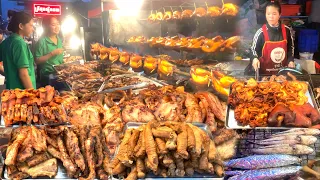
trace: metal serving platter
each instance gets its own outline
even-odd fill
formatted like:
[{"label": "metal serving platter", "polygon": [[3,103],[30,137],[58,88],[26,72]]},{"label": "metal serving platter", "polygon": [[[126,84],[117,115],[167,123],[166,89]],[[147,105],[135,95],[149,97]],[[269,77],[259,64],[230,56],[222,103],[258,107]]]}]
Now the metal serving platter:
[{"label": "metal serving platter", "polygon": [[77,60],[72,62],[68,62],[58,65],[52,65],[56,72],[57,73],[62,69],[67,66],[75,64],[83,65],[85,61],[83,59],[81,60]]},{"label": "metal serving platter", "polygon": [[[223,177],[219,177],[214,174],[214,175],[206,173],[201,174],[196,172],[195,172],[193,176],[192,177],[188,177],[188,176],[182,178],[180,177],[168,178],[164,178],[160,176],[157,176],[152,173],[150,173],[146,174],[146,178],[145,179],[153,180],[156,179],[168,179],[175,180],[192,179],[196,179],[207,180],[205,179],[212,180],[222,180],[225,178]],[[128,122],[124,128],[124,132],[128,129],[136,129],[142,125],[146,124],[147,123],[132,122]],[[195,126],[199,127],[207,133],[212,140],[213,136],[207,125],[203,123],[190,123],[193,124]],[[115,157],[118,152],[118,150],[120,146],[120,144],[119,144],[116,149],[114,157]],[[121,179],[114,176],[113,175],[112,179]]]},{"label": "metal serving platter", "polygon": [[[234,116],[234,109],[232,109],[231,105],[228,105],[226,111],[226,128],[229,129],[290,129],[295,127],[257,127],[253,128],[249,126],[250,125],[244,126],[242,125],[237,122]],[[318,109],[318,106],[315,100],[313,92],[309,82],[303,81],[302,82],[308,83],[308,92],[307,90],[306,95],[308,98],[308,102],[316,109]],[[230,87],[230,92],[231,94],[232,87]],[[261,82],[260,80],[259,82]]]}]

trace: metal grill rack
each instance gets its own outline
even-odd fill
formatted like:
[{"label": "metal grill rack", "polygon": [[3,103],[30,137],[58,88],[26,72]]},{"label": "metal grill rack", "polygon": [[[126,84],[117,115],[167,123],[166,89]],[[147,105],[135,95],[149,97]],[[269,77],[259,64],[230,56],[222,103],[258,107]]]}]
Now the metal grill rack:
[{"label": "metal grill rack", "polygon": [[[252,151],[251,150],[255,148],[261,147],[261,145],[255,144],[251,142],[257,142],[257,141],[265,139],[274,134],[278,132],[284,131],[286,130],[281,130],[261,129],[259,130],[251,130],[248,134],[248,135],[240,139],[240,140],[237,147],[237,157],[244,157],[248,156],[253,155]],[[318,139],[316,143],[309,146],[311,147],[315,150],[312,154],[308,155],[303,155],[297,156],[302,159],[300,165],[306,165],[309,160],[315,159],[320,157],[320,136],[317,136]]]}]

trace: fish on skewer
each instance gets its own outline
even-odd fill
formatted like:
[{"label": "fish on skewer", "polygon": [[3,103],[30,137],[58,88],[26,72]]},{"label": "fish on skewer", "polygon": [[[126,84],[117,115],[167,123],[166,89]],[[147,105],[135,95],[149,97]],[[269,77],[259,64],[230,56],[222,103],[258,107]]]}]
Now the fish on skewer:
[{"label": "fish on skewer", "polygon": [[249,141],[255,144],[262,145],[269,145],[284,144],[288,144],[292,145],[296,144],[309,145],[313,144],[317,141],[317,137],[313,136],[303,135],[286,135],[282,136],[278,136],[271,138],[263,140],[259,140],[255,142]]},{"label": "fish on skewer", "polygon": [[301,162],[301,159],[295,156],[280,154],[274,154],[270,155],[255,155],[242,158],[234,159],[225,162],[225,166],[227,167],[241,169],[257,169],[272,168],[286,166],[299,163]]},{"label": "fish on skewer", "polygon": [[273,168],[267,169],[251,170],[247,171],[243,171],[243,173],[229,178],[229,180],[243,180],[252,179],[256,180],[273,179],[280,179],[297,174],[302,168],[301,166],[290,166],[288,167]]},{"label": "fish on skewer", "polygon": [[292,129],[289,130],[285,131],[284,131],[271,135],[271,137],[283,136],[286,135],[311,135],[315,136],[320,135],[320,130],[316,129],[306,128],[296,128]]},{"label": "fish on skewer", "polygon": [[273,145],[261,147],[253,149],[252,150],[253,153],[258,154],[279,154],[298,155],[304,155],[311,154],[314,152],[313,148],[309,147],[305,145],[301,145],[297,144],[293,145],[285,144],[276,144],[278,145]]}]

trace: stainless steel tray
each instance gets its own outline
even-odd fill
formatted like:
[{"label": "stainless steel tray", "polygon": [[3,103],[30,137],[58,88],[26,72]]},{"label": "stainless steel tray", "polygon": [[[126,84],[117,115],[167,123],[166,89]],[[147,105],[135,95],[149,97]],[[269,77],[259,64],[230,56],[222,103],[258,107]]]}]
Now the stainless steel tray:
[{"label": "stainless steel tray", "polygon": [[[243,126],[239,124],[236,120],[234,116],[234,109],[232,109],[231,105],[228,105],[226,111],[226,128],[229,129],[290,129],[295,127],[257,127],[253,128],[248,125],[247,126]],[[309,83],[309,82],[302,81],[308,84],[308,90],[306,94],[307,98],[308,96],[308,101],[314,108],[318,110],[318,106],[315,100],[313,92]],[[231,85],[230,88],[230,92],[231,94],[232,87]]]},{"label": "stainless steel tray", "polygon": [[[221,180],[225,178],[223,177],[221,178],[215,175],[210,174],[206,173],[201,174],[196,172],[195,172],[193,176],[191,177],[185,176],[187,177],[179,178],[180,177],[174,178],[164,178],[167,179],[177,180],[188,179],[199,179],[204,180],[208,179],[213,180]],[[213,136],[207,125],[203,123],[190,123],[200,128],[206,132],[212,140]],[[136,129],[140,126],[145,124],[147,123],[132,122],[128,122],[124,128],[124,132],[128,129]],[[162,177],[156,176],[152,173],[150,173],[146,174],[146,179],[152,180],[155,179],[165,179]],[[118,152],[118,151],[120,144],[119,144],[115,152],[114,158]],[[111,178],[113,179],[117,179],[119,178],[113,177]]]}]

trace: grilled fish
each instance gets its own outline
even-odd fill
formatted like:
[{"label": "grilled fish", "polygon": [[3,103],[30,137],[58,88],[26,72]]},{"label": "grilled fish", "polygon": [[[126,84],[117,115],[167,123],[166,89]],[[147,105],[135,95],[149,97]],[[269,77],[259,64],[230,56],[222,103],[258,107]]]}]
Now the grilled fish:
[{"label": "grilled fish", "polygon": [[229,180],[246,180],[250,179],[259,180],[266,180],[281,179],[287,176],[291,176],[296,174],[303,168],[300,166],[290,166],[288,167],[272,168],[268,169],[264,169],[254,170],[244,171],[244,173],[229,178]]},{"label": "grilled fish", "polygon": [[304,155],[311,154],[315,151],[313,149],[305,145],[301,145],[297,144],[296,145],[282,144],[276,144],[278,145],[273,145],[261,147],[260,148],[252,149],[252,152],[256,154],[280,154],[297,155]]},{"label": "grilled fish", "polygon": [[273,134],[271,137],[274,137],[286,135],[311,135],[315,136],[320,135],[320,130],[316,129],[306,128],[294,128],[296,129],[292,129],[285,131]]},{"label": "grilled fish", "polygon": [[296,144],[309,145],[313,144],[317,141],[317,137],[313,136],[303,135],[286,135],[282,136],[279,136],[263,140],[261,140],[254,142],[253,143],[261,145],[269,145],[284,144],[288,144],[292,145]]},{"label": "grilled fish", "polygon": [[272,168],[284,166],[286,166],[294,164],[301,162],[301,159],[297,157],[288,155],[279,154],[276,154],[272,155],[255,155],[242,158],[234,159],[231,160],[226,162],[224,166],[234,168],[241,169],[255,169]]}]

